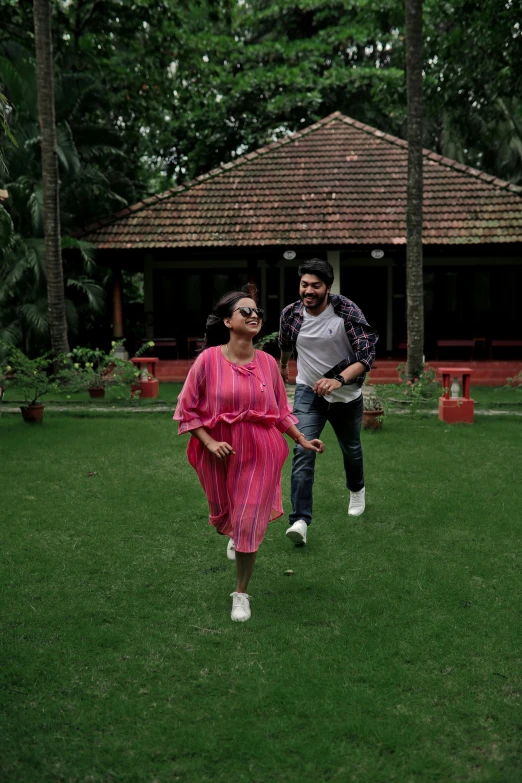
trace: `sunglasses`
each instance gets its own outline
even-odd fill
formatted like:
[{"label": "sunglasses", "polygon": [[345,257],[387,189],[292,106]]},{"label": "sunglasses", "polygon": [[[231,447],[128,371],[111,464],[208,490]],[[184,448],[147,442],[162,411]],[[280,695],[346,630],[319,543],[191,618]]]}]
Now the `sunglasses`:
[{"label": "sunglasses", "polygon": [[245,307],[239,307],[232,312],[234,312],[238,309],[240,313],[245,319],[255,314],[258,318],[262,320],[264,316],[264,310],[259,308]]}]

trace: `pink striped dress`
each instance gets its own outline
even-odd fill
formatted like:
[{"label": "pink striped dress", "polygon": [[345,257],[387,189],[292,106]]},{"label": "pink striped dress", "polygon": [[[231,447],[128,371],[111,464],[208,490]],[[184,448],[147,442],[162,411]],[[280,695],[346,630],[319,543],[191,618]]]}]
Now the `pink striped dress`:
[{"label": "pink striped dress", "polygon": [[256,351],[254,360],[246,365],[236,365],[227,360],[218,346],[204,350],[191,367],[178,401],[174,417],[179,423],[179,435],[203,425],[215,440],[228,442],[236,452],[222,460],[215,458],[197,438],[191,436],[187,450],[188,461],[196,471],[209,505],[209,521],[220,533],[233,538],[236,550],[240,552],[255,552],[262,541],[269,522],[283,515],[281,492],[281,470],[289,452],[288,445],[282,433],[299,420],[292,415],[276,360],[262,351]]}]

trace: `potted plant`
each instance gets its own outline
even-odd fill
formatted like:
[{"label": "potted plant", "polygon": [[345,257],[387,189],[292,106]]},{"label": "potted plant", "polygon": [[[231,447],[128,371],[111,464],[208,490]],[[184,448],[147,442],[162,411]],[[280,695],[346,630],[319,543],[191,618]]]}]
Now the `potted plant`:
[{"label": "potted plant", "polygon": [[81,347],[76,347],[63,358],[64,368],[60,376],[63,384],[68,386],[72,392],[87,390],[91,398],[100,398],[105,396],[105,389],[111,382],[110,373],[108,365],[108,355],[103,351],[97,348],[93,349]]},{"label": "potted plant", "polygon": [[[140,359],[146,351],[154,347],[154,341],[150,340],[142,345],[135,353],[134,357],[127,364],[127,368],[122,364],[117,369],[122,378],[130,374],[131,397],[150,398],[157,397],[159,392],[159,382],[150,371],[146,363],[150,361],[153,367],[157,360],[151,357],[145,358],[142,361],[134,362],[135,359]],[[132,369],[129,369],[129,364]]]},{"label": "potted plant", "polygon": [[[76,347],[62,358],[63,367],[59,375],[60,382],[72,392],[87,390],[91,398],[104,398],[107,388],[125,390],[128,397],[129,386],[138,381],[139,371],[129,360],[122,358],[119,354],[123,341],[114,341],[111,350],[107,353],[97,348],[93,349],[81,347]],[[144,348],[150,347],[147,343]]]},{"label": "potted plant", "polygon": [[24,404],[20,406],[23,419],[28,423],[41,423],[43,418],[44,405],[38,400],[56,386],[52,372],[52,359],[49,353],[35,359],[31,359],[15,346],[8,348],[6,361],[2,373],[6,383],[14,385],[17,392],[21,393],[24,399]]},{"label": "potted plant", "polygon": [[384,406],[383,402],[374,391],[363,391],[363,418],[362,425],[364,429],[377,430],[382,429],[382,425],[384,413]]},{"label": "potted plant", "polygon": [[392,387],[398,392],[399,400],[403,402],[401,397],[405,397],[404,402],[408,403],[411,413],[414,414],[427,407],[431,406],[438,401],[441,393],[441,386],[439,381],[436,376],[436,372],[434,368],[424,363],[419,376],[412,379],[408,377],[405,363],[400,363],[397,368],[400,377],[400,381],[399,385]]}]

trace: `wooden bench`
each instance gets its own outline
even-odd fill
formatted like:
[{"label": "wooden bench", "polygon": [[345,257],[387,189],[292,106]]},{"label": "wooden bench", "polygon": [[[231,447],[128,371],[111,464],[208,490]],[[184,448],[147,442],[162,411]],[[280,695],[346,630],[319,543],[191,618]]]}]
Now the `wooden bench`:
[{"label": "wooden bench", "polygon": [[492,359],[493,348],[497,347],[500,348],[522,348],[522,340],[516,339],[500,340],[491,340],[490,345],[489,358]]},{"label": "wooden bench", "polygon": [[151,338],[144,338],[139,341],[140,344],[143,345],[151,341],[154,343],[154,347],[170,347],[176,349],[176,359],[178,355],[177,346],[177,342],[176,338],[170,337],[160,338],[162,337],[153,337]]},{"label": "wooden bench", "polygon": [[436,358],[438,361],[439,355],[439,348],[470,348],[470,359],[472,355],[475,342],[471,339],[469,340],[455,339],[450,340],[437,340],[436,345]]}]

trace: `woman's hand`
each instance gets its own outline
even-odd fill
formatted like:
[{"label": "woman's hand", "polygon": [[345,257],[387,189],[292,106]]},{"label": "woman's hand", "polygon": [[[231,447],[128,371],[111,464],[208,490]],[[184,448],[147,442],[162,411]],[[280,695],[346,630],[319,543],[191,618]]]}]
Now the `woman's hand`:
[{"label": "woman's hand", "polygon": [[318,453],[323,453],[325,449],[325,444],[321,440],[317,439],[308,440],[304,439],[300,439],[299,444],[303,449],[308,450],[312,450]]},{"label": "woman's hand", "polygon": [[206,445],[207,449],[216,457],[221,460],[225,458],[230,455],[235,454],[233,448],[226,442],[218,442],[212,439]]}]

